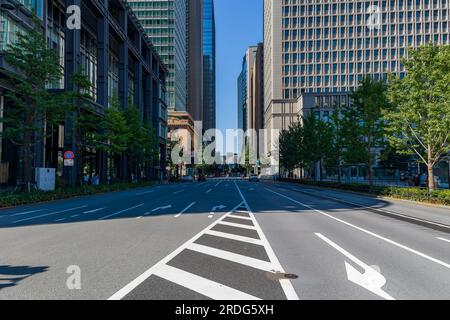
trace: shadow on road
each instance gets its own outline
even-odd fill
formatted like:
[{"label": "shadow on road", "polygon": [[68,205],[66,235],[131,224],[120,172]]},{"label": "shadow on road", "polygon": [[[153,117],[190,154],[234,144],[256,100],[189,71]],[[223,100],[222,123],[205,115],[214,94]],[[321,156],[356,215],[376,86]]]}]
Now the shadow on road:
[{"label": "shadow on road", "polygon": [[19,282],[36,274],[42,273],[47,271],[49,267],[40,267],[22,266],[0,265],[0,290],[10,287],[16,286]]}]

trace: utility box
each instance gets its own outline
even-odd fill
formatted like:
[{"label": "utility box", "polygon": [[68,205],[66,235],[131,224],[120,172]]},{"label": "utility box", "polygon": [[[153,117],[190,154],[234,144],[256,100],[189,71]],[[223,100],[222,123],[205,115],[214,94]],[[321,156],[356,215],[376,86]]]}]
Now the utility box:
[{"label": "utility box", "polygon": [[46,191],[54,191],[55,189],[56,169],[52,168],[36,168],[35,171],[35,177],[36,185],[39,190]]}]

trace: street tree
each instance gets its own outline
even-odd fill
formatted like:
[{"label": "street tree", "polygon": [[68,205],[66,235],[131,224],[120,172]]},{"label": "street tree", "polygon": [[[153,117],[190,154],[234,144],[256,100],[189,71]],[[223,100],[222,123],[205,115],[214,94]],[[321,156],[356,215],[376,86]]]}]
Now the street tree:
[{"label": "street tree", "polygon": [[[356,157],[365,163],[367,171],[367,177],[370,184],[373,185],[373,166],[375,161],[376,153],[384,147],[384,126],[385,122],[382,117],[383,111],[387,108],[388,102],[386,94],[387,87],[384,81],[378,81],[374,80],[369,77],[364,77],[361,81],[358,88],[352,93],[351,98],[353,105],[345,110],[344,115],[346,127],[348,124],[346,135],[347,139],[346,148],[354,154],[350,157]],[[352,131],[347,130],[352,129]]]},{"label": "street tree", "polygon": [[33,179],[32,175],[34,154],[34,147],[52,133],[45,128],[51,128],[63,122],[66,114],[72,107],[65,94],[57,94],[49,92],[48,85],[59,81],[63,76],[63,72],[59,62],[58,52],[48,46],[45,35],[42,31],[40,21],[35,17],[31,28],[24,32],[16,32],[16,41],[9,45],[4,53],[6,62],[15,70],[7,74],[8,81],[13,88],[6,93],[6,97],[12,102],[13,107],[8,109],[4,117],[0,121],[6,124],[3,136],[14,144],[22,148],[23,170],[22,175],[23,183],[29,187]]},{"label": "street tree", "polygon": [[409,52],[409,59],[404,59],[403,63],[407,72],[404,78],[395,77],[391,79],[388,95],[391,106],[384,115],[388,123],[387,130],[389,134],[388,140],[399,152],[405,154],[415,154],[428,168],[429,188],[433,190],[436,188],[433,169],[450,151],[450,46],[437,46],[430,44]]}]

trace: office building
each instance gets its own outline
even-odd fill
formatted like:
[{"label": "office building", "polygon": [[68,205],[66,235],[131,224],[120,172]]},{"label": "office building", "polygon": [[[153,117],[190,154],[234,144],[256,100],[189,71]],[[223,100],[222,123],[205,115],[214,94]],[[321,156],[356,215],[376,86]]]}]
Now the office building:
[{"label": "office building", "polygon": [[252,96],[253,92],[252,90],[253,68],[257,50],[258,48],[257,46],[253,46],[248,48],[243,58],[241,72],[238,78],[238,123],[239,129],[246,131],[252,127],[253,112],[252,107],[253,98]]},{"label": "office building", "polygon": [[450,1],[446,0],[388,0],[373,1],[351,0],[334,1],[264,0],[264,26],[265,128],[285,130],[307,109],[319,107],[319,116],[324,117],[334,103],[341,105],[348,104],[348,93],[356,87],[363,76],[370,76],[374,79],[384,79],[389,72],[401,76],[406,72],[400,60],[407,55],[407,50],[431,42],[438,44],[449,44]]},{"label": "office building", "polygon": [[216,54],[215,23],[214,0],[203,0],[203,77],[203,110],[204,130],[215,129],[216,127]]},{"label": "office building", "polygon": [[[0,8],[0,104],[0,117],[8,113],[8,109],[15,107],[5,96],[5,92],[12,89],[6,80],[5,71],[12,71],[6,63],[3,52],[7,45],[15,41],[15,34],[19,31],[26,31],[31,25],[31,12],[35,11],[42,24],[42,29],[47,38],[49,45],[60,53],[61,66],[64,70],[64,77],[58,82],[49,84],[49,88],[56,92],[73,90],[72,75],[80,71],[91,81],[91,87],[87,90],[98,117],[102,117],[114,96],[119,96],[121,108],[125,108],[129,100],[139,108],[142,121],[151,121],[156,131],[161,156],[158,162],[147,168],[142,168],[146,177],[164,177],[166,164],[167,118],[166,90],[165,85],[167,70],[126,1],[118,0],[101,1],[95,0],[54,0],[16,1],[8,0],[9,5],[5,7],[6,0],[2,0]],[[56,128],[46,128],[53,133],[44,141],[34,146],[34,167],[56,168],[59,176],[64,176],[67,182],[74,183],[77,177],[79,166],[87,167],[90,173],[97,173],[105,183],[108,175],[121,180],[129,179],[130,173],[126,155],[114,159],[114,168],[110,166],[111,160],[105,152],[89,150],[89,160],[76,158],[74,167],[63,167],[63,152],[71,150],[78,156],[78,143],[75,139],[69,122],[65,122]],[[0,184],[15,184],[19,177],[21,163],[20,150],[4,139],[0,143]],[[81,6],[81,29],[69,29],[66,25],[66,7],[73,4]]]}]

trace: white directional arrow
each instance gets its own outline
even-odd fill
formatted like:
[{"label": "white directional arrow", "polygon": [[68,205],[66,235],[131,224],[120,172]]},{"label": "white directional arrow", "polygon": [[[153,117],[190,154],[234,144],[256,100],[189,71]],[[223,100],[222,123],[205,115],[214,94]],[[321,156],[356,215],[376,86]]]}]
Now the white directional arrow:
[{"label": "white directional arrow", "polygon": [[348,280],[379,296],[387,300],[396,300],[387,293],[382,289],[387,282],[385,278],[380,272],[379,268],[375,266],[370,266],[366,264],[351,254],[347,251],[330,240],[321,234],[316,232],[316,236],[317,236],[331,246],[337,250],[363,269],[364,269],[364,273],[360,272],[347,262],[345,264]]},{"label": "white directional arrow", "polygon": [[216,211],[217,212],[219,210],[221,210],[227,207],[223,205],[221,205],[213,207],[211,212],[209,216],[207,217],[209,218],[213,218]]},{"label": "white directional arrow", "polygon": [[151,211],[153,213],[157,211],[168,209],[172,208],[172,205],[168,205],[168,206],[156,208]]}]

